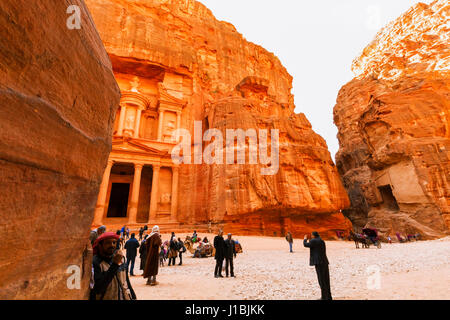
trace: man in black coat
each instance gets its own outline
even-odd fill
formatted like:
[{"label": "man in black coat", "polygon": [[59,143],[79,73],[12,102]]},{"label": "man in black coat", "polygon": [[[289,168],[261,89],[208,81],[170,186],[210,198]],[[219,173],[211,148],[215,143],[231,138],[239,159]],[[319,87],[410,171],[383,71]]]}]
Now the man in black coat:
[{"label": "man in black coat", "polygon": [[329,263],[326,254],[326,248],[325,243],[319,236],[318,232],[314,231],[312,234],[313,238],[308,242],[306,234],[304,237],[304,247],[310,248],[310,266],[315,266],[316,272],[318,277],[318,281],[321,289],[321,300],[332,300],[330,285],[329,269],[328,265]]},{"label": "man in black coat", "polygon": [[223,238],[223,231],[221,230],[220,229],[218,234],[214,239],[215,257],[216,261],[215,272],[214,274],[215,278],[223,278],[222,273],[222,268],[223,262],[225,255],[225,249],[226,247],[225,242]]},{"label": "man in black coat", "polygon": [[231,277],[235,277],[234,273],[233,260],[236,256],[236,253],[235,242],[232,238],[232,234],[230,233],[229,232],[227,240],[225,240],[226,249],[225,250],[225,255],[226,265],[225,269],[227,278],[229,274],[229,269],[230,271],[230,275]]},{"label": "man in black coat", "polygon": [[138,241],[135,237],[135,233],[132,233],[130,238],[125,244],[124,248],[126,249],[127,263],[127,269],[130,265],[130,261],[131,262],[131,266],[130,273],[131,276],[134,276],[134,271],[135,259],[137,255],[137,250],[140,246],[139,242]]}]

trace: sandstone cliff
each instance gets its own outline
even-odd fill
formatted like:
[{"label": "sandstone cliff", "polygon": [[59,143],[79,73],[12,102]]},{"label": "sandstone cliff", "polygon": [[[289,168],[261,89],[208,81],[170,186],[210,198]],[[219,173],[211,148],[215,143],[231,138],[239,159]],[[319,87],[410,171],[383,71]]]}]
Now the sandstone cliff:
[{"label": "sandstone cliff", "polygon": [[353,71],[357,76],[340,90],[334,110],[334,121],[339,130],[338,134],[340,149],[336,156],[337,167],[342,177],[351,201],[351,208],[344,212],[358,229],[365,226],[379,228],[385,236],[397,232],[412,234],[418,232],[427,238],[439,237],[449,233],[450,223],[450,82],[449,77],[450,55],[448,17],[450,13],[449,2],[440,0],[427,5],[417,4],[379,32],[374,40],[353,63]]},{"label": "sandstone cliff", "polygon": [[[81,29],[68,30],[66,20],[71,16],[65,13],[69,4],[63,1],[41,1],[31,4],[24,0],[5,0],[0,3],[0,215],[0,232],[2,236],[0,255],[0,299],[82,299],[87,297],[91,267],[90,245],[87,241],[98,190],[111,146],[111,137],[114,115],[119,103],[119,90],[113,75],[110,61],[83,1],[75,0],[70,2],[81,9]],[[78,266],[81,280],[79,289],[68,290],[67,281]]]},{"label": "sandstone cliff", "polygon": [[280,164],[278,172],[271,176],[263,176],[260,172],[262,165],[227,165],[213,164],[182,165],[180,172],[178,221],[190,224],[212,222],[239,233],[279,235],[290,229],[298,236],[317,228],[328,236],[335,236],[335,230],[349,228],[350,224],[339,211],[348,206],[349,201],[323,139],[312,131],[311,126],[303,114],[295,114],[291,90],[292,78],[274,55],[260,47],[245,40],[231,24],[216,20],[210,10],[198,2],[190,0],[86,0],[110,57],[119,85],[137,76],[143,84],[140,90],[151,94],[155,83],[161,82],[170,94],[188,102],[182,114],[182,126],[192,133],[194,129],[194,120],[203,121],[203,130],[217,128],[223,132],[227,129],[279,129],[280,149]]}]

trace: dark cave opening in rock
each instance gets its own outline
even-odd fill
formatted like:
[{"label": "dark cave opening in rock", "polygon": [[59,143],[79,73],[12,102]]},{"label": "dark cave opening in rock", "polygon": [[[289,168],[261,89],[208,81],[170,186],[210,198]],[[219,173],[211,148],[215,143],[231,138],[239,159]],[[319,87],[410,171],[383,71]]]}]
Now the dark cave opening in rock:
[{"label": "dark cave opening in rock", "polygon": [[390,185],[385,185],[383,186],[379,186],[378,189],[382,197],[383,201],[383,207],[393,211],[399,211],[399,207],[395,197],[393,194],[392,189]]}]

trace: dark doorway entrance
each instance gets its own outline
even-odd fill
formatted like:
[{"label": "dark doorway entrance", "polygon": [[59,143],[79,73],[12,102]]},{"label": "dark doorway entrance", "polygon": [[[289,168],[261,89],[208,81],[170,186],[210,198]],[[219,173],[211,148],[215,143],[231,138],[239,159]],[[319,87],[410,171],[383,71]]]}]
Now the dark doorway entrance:
[{"label": "dark doorway entrance", "polygon": [[397,202],[393,194],[392,189],[390,185],[386,185],[384,186],[379,186],[378,188],[382,197],[384,207],[390,210],[396,211],[400,210]]},{"label": "dark doorway entrance", "polygon": [[129,194],[130,187],[130,183],[112,183],[111,192],[108,209],[107,217],[127,217],[127,210]]}]

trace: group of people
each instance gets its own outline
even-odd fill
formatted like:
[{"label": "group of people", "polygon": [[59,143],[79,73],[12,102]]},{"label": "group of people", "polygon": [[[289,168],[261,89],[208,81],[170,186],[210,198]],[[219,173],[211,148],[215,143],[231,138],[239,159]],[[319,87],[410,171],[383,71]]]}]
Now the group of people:
[{"label": "group of people", "polygon": [[[411,241],[415,240],[416,241],[420,240],[421,236],[420,233],[411,234],[407,233],[404,237],[398,232],[395,233],[398,242],[402,243],[404,242]],[[392,243],[392,239],[390,235],[387,236],[388,243]]]},{"label": "group of people", "polygon": [[185,251],[186,253],[186,248],[183,242],[180,238],[176,238],[175,233],[172,231],[171,236],[169,241],[165,241],[161,248],[159,256],[160,256],[160,266],[164,266],[164,262],[168,259],[168,266],[175,266],[177,257],[180,259],[178,265],[182,265],[182,256]]},{"label": "group of people", "polygon": [[223,231],[219,230],[218,236],[215,236],[213,243],[214,243],[216,264],[214,274],[214,278],[223,278],[222,272],[223,268],[223,263],[225,259],[225,269],[226,277],[230,276],[235,278],[234,271],[233,259],[236,258],[236,243],[232,238],[232,234],[228,233],[227,239],[224,241],[223,235]]},{"label": "group of people", "polygon": [[[126,253],[126,259],[122,254],[120,248],[121,233],[106,232],[106,226],[101,226],[90,233],[94,256],[93,260],[91,288],[91,300],[135,300],[136,296],[127,273],[130,266],[130,276],[134,276],[134,264],[138,247],[141,258],[141,268],[147,285],[154,286],[158,284],[156,278],[161,261],[161,252],[165,252],[165,247],[168,248],[169,265],[175,265],[175,259],[179,255],[180,261],[179,265],[182,265],[182,254],[186,249],[180,238],[176,238],[173,232],[168,243],[163,246],[159,226],[154,226],[150,234],[144,237],[141,243],[135,238],[135,234],[131,233],[130,237],[124,246]],[[321,299],[328,300],[332,299],[331,295],[328,262],[325,243],[317,232],[313,232],[311,241],[305,234],[303,243],[304,247],[310,248],[310,265],[315,267],[321,291]],[[224,260],[226,277],[235,277],[233,260],[237,257],[236,244],[230,232],[227,236],[227,240],[223,238],[223,231],[219,230],[218,234],[214,239],[215,257],[216,263],[214,273],[214,278],[223,278],[222,272]],[[289,232],[285,239],[289,242],[291,253],[293,240],[292,236]],[[139,236],[141,241],[144,232],[140,231]]]}]

